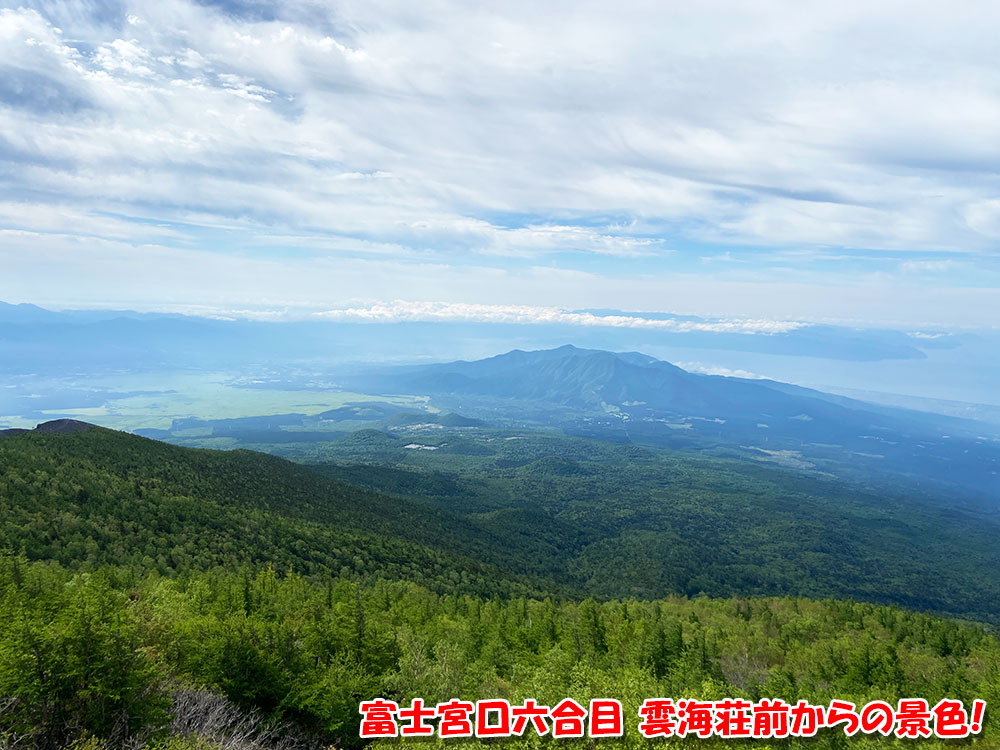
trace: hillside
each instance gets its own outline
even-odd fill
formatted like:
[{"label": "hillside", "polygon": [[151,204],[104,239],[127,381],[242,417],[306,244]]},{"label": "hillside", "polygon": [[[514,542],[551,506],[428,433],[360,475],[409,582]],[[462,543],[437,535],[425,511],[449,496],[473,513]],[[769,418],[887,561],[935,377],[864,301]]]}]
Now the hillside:
[{"label": "hillside", "polygon": [[[288,443],[257,446],[310,464],[323,474],[373,489],[421,498],[503,536],[536,571],[571,581],[575,587],[593,595],[652,598],[680,592],[692,596],[773,595],[854,598],[995,621],[1000,617],[1000,553],[995,542],[1000,526],[996,515],[944,500],[934,494],[858,487],[818,472],[780,452],[758,453],[759,459],[711,457],[697,453],[529,431],[446,431],[427,429],[383,435],[377,447],[364,441],[343,439],[319,444]],[[405,443],[437,450],[404,450]]]},{"label": "hillside", "polygon": [[539,591],[535,585],[480,561],[497,558],[491,550],[504,548],[499,538],[467,521],[439,509],[352,487],[278,458],[249,451],[206,451],[176,447],[144,438],[77,423],[60,422],[0,438],[0,550],[25,554],[29,560],[53,560],[71,569],[93,569],[107,563],[161,573],[268,565],[309,574],[365,575],[418,581],[433,588],[484,593]]},{"label": "hillside", "polygon": [[85,570],[109,563],[162,574],[268,564],[310,575],[340,574],[416,581],[435,589],[487,594],[554,593],[653,598],[673,594],[847,597],[993,621],[1000,619],[1000,553],[994,543],[998,522],[972,508],[944,507],[932,497],[857,490],[831,479],[761,462],[716,458],[558,435],[414,426],[390,434],[369,428],[330,442],[259,446],[311,464],[311,468],[257,452],[189,449],[99,428],[82,429],[64,423],[0,439],[0,549]]},{"label": "hillside", "polygon": [[[657,598],[666,593],[833,593],[971,614],[996,612],[995,531],[893,499],[819,493],[820,485],[763,466],[742,474],[738,464],[661,455],[649,449],[550,435],[501,435],[424,429],[442,443],[438,451],[402,451],[409,461],[383,466],[387,448],[412,437],[367,430],[325,445],[328,461],[311,469],[263,453],[182,448],[79,423],[62,423],[0,437],[0,604],[8,614],[0,628],[0,731],[28,738],[35,748],[61,748],[89,736],[95,748],[355,748],[367,744],[357,736],[357,702],[381,695],[398,701],[534,697],[550,705],[563,698],[618,697],[633,717],[641,699],[658,695],[828,700],[1000,698],[993,670],[1000,646],[984,627],[868,604],[791,598]],[[360,452],[377,463],[343,466],[332,462],[334,446],[343,458]],[[367,491],[316,472],[396,493]],[[622,746],[645,746],[632,728]]]}]

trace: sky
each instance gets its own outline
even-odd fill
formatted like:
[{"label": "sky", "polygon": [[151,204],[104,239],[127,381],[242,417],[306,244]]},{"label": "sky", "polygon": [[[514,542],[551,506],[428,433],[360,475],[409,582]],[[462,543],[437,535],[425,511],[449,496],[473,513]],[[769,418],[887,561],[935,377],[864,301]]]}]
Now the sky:
[{"label": "sky", "polygon": [[897,326],[1000,327],[1000,49],[995,41],[1000,5],[990,0],[958,3],[705,0],[701,2],[362,0],[261,2],[58,0],[0,7],[0,299],[54,307],[121,307],[206,313],[300,311],[386,320],[475,314],[540,316],[588,308],[661,311],[763,321],[830,321]]}]

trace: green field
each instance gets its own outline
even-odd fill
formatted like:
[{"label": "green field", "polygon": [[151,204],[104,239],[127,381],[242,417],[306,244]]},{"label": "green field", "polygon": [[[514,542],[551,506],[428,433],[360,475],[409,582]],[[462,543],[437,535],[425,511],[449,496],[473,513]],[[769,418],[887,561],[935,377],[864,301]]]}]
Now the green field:
[{"label": "green field", "polygon": [[[244,387],[239,373],[225,372],[129,373],[32,381],[31,388],[38,391],[39,408],[30,415],[15,413],[0,415],[0,425],[29,429],[45,419],[74,418],[118,430],[168,429],[173,420],[195,417],[208,420],[292,413],[311,415],[352,402],[372,398],[363,394],[327,388],[284,390],[271,388]],[[423,397],[395,396],[381,399],[399,405],[425,406],[427,399]],[[58,399],[59,408],[45,406]],[[112,395],[105,399],[100,398],[105,393]]]}]

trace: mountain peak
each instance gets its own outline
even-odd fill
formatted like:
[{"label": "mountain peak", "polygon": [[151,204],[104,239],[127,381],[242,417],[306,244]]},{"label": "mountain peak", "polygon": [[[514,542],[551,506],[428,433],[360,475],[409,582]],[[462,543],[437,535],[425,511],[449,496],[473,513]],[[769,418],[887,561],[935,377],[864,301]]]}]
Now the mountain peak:
[{"label": "mountain peak", "polygon": [[432,365],[410,369],[396,377],[389,375],[385,380],[388,387],[400,392],[470,395],[530,400],[601,409],[603,403],[617,404],[629,401],[651,401],[664,394],[685,394],[698,399],[703,386],[700,378],[652,357],[636,353],[616,353],[566,344],[552,349],[530,351],[514,350],[487,359]]},{"label": "mountain peak", "polygon": [[59,314],[30,303],[20,303],[14,304],[0,301],[0,322],[9,323],[34,323],[49,322],[58,319]]},{"label": "mountain peak", "polygon": [[71,434],[86,431],[99,427],[90,423],[72,419],[57,419],[38,424],[33,430],[18,428],[0,430],[0,437],[34,432],[42,434]]},{"label": "mountain peak", "polygon": [[73,419],[57,419],[38,424],[34,430],[36,432],[50,434],[70,434],[96,428],[97,425]]}]

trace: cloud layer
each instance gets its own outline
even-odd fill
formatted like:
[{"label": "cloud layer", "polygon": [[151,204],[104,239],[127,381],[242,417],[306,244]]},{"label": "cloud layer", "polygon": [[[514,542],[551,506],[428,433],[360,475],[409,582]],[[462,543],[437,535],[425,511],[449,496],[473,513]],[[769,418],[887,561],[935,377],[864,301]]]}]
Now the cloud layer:
[{"label": "cloud layer", "polygon": [[650,318],[641,315],[597,314],[586,312],[569,311],[551,307],[449,303],[436,302],[420,303],[398,300],[392,303],[378,303],[363,307],[344,308],[315,313],[313,318],[334,321],[372,322],[437,321],[463,321],[493,323],[534,324],[554,324],[599,327],[658,329],[676,332],[700,332],[754,334],[784,333],[802,327],[802,323],[793,321],[753,320],[743,319],[712,321]]},{"label": "cloud layer", "polygon": [[[922,286],[970,287],[998,302],[1000,207],[1000,57],[992,31],[1000,22],[1000,5],[984,0],[949,6],[896,2],[757,4],[725,0],[694,4],[641,2],[461,3],[444,0],[244,3],[39,0],[0,11],[0,257],[8,269],[0,295],[36,300],[55,280],[24,260],[25,253],[93,267],[92,276],[58,279],[58,295],[70,298],[69,283],[100,285],[99,267],[113,268],[122,289],[124,267],[164,305],[185,293],[163,284],[156,269],[163,259],[238,269],[231,279],[196,279],[205,292],[259,301],[257,286],[232,286],[267,263],[298,265],[303,276],[324,268],[329,297],[298,300],[317,305],[368,296],[474,303],[495,278],[510,278],[502,304],[577,305],[575,299],[523,295],[517,279],[542,267],[577,275],[594,307],[609,303],[597,279],[636,280],[693,278],[739,284],[805,284],[830,293],[828,315],[850,315],[843,290],[877,287],[885,294],[884,316],[926,315],[926,309],[898,310]],[[433,286],[383,285],[352,270],[366,263],[371,279],[384,261],[412,267],[415,279],[441,267],[440,286],[465,273],[475,281],[443,295]],[[771,314],[770,300],[751,295],[746,315]],[[298,298],[292,284],[272,290],[274,299]]]}]

